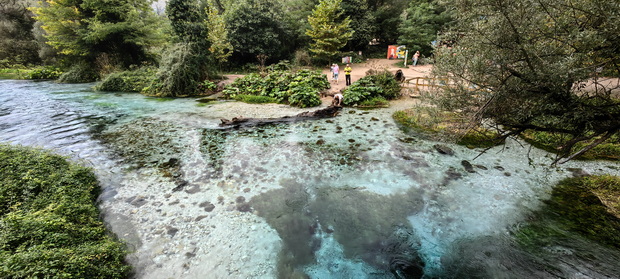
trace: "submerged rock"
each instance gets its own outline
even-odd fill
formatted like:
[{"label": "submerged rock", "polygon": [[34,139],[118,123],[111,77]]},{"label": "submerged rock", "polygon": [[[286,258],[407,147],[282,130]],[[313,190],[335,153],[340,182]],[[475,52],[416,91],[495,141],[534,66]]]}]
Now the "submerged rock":
[{"label": "submerged rock", "polygon": [[462,178],[462,174],[452,167],[450,167],[445,173],[446,176],[444,178],[442,182],[442,185],[446,185],[451,181],[457,180],[461,178]]},{"label": "submerged rock", "polygon": [[452,156],[454,155],[454,151],[449,147],[445,145],[441,144],[435,144],[433,147],[441,154],[449,155]]},{"label": "submerged rock", "polygon": [[199,207],[205,208],[204,209],[205,211],[210,212],[214,210],[215,209],[215,205],[210,202],[206,201],[207,202],[204,202],[200,204],[199,203]]},{"label": "submerged rock", "polygon": [[466,160],[462,160],[461,163],[461,164],[467,172],[471,173],[475,173],[474,167],[470,162]]}]

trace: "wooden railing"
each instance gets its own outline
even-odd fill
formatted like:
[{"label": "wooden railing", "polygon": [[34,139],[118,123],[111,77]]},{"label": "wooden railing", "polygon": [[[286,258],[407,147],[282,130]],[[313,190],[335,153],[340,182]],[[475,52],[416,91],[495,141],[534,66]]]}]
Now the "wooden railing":
[{"label": "wooden railing", "polygon": [[408,86],[430,86],[428,87],[437,86],[444,86],[448,85],[448,80],[446,79],[441,79],[425,77],[416,77],[412,78],[406,79],[403,85]]}]

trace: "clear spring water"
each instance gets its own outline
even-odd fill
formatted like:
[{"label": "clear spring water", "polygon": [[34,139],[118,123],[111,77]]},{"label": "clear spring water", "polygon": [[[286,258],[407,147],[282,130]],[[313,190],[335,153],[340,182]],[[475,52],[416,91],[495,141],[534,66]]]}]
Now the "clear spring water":
[{"label": "clear spring water", "polygon": [[[0,142],[42,147],[70,157],[95,169],[104,190],[100,199],[105,221],[134,251],[128,259],[136,268],[135,278],[338,278],[620,278],[620,251],[596,244],[570,232],[536,249],[521,247],[514,238],[514,232],[531,221],[531,213],[539,210],[556,182],[571,175],[578,168],[590,174],[608,173],[618,174],[619,162],[573,162],[551,168],[552,155],[512,140],[503,147],[496,147],[473,161],[480,151],[452,145],[455,155],[440,154],[433,146],[439,143],[415,138],[400,131],[391,119],[391,110],[362,111],[346,108],[335,118],[238,129],[219,129],[219,118],[295,115],[303,110],[280,105],[250,105],[230,102],[202,105],[193,99],[161,100],[138,95],[92,92],[92,84],[62,85],[48,82],[0,81]],[[463,159],[473,164],[474,172],[465,171]]]}]

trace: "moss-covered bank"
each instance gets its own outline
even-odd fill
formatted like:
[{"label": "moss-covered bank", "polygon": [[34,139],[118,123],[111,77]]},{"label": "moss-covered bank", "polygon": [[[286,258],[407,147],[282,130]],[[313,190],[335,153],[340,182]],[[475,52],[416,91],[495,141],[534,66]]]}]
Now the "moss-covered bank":
[{"label": "moss-covered bank", "polygon": [[472,127],[467,120],[460,117],[455,113],[438,111],[436,109],[424,107],[420,107],[394,112],[393,118],[402,130],[408,133],[414,133],[429,139],[451,141],[469,148],[485,148],[495,146],[503,143],[503,140],[495,140],[500,135],[496,132],[479,126]]},{"label": "moss-covered bank", "polygon": [[[570,136],[565,134],[535,131],[529,130],[521,134],[521,137],[534,146],[552,153],[558,153],[561,149],[565,142],[569,140]],[[574,159],[587,160],[594,160],[598,159],[609,160],[620,160],[620,136],[614,135],[604,142],[598,145]],[[593,142],[596,138],[589,141],[577,143],[570,152],[576,152],[580,150]]]},{"label": "moss-covered bank", "polygon": [[533,216],[531,222],[517,231],[516,235],[520,243],[528,247],[535,249],[549,245],[554,239],[563,238],[566,232],[576,232],[584,237],[612,247],[620,248],[620,177],[608,175],[564,179],[554,188],[550,200],[546,201],[545,207]]},{"label": "moss-covered bank", "polygon": [[129,278],[131,268],[123,261],[127,253],[124,245],[108,232],[99,217],[100,213],[95,203],[100,191],[96,177],[90,169],[70,163],[63,157],[46,152],[22,147],[0,145],[0,278]]}]

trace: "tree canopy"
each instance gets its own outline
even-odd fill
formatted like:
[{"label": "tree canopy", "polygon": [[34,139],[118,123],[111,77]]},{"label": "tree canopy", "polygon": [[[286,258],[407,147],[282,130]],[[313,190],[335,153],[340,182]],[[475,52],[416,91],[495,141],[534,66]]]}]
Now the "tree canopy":
[{"label": "tree canopy", "polygon": [[341,19],[343,12],[340,6],[342,0],[329,1],[331,0],[321,0],[313,11],[312,15],[308,17],[308,21],[312,29],[307,30],[306,34],[312,38],[313,42],[310,46],[310,50],[317,56],[327,60],[337,54],[338,50],[344,46],[353,35],[354,31],[350,27],[352,20],[348,17]]},{"label": "tree canopy", "polygon": [[32,32],[33,26],[35,22],[27,8],[29,4],[27,0],[4,0],[0,2],[0,65],[5,64],[12,64],[16,63],[23,64],[27,64],[36,63],[40,61],[37,54],[38,47]]},{"label": "tree canopy", "polygon": [[398,41],[401,44],[405,45],[410,49],[414,51],[418,50],[424,53],[430,53],[432,50],[431,42],[435,41],[439,32],[443,30],[444,26],[451,21],[450,10],[441,5],[435,0],[414,0],[410,2],[409,6],[406,10],[403,20],[398,27],[400,34]]},{"label": "tree canopy", "polygon": [[[455,86],[447,86],[435,103],[446,109],[460,111],[477,123],[490,118],[505,131],[504,137],[523,133],[528,130],[543,131],[567,135],[557,162],[563,162],[618,134],[620,130],[620,102],[617,96],[620,59],[618,52],[620,45],[620,10],[617,2],[589,0],[521,0],[507,1],[485,0],[478,1],[458,0],[447,0],[443,3],[455,8],[456,25],[454,29],[443,36],[442,42],[450,42],[437,49],[436,75],[450,78]],[[579,150],[574,150],[575,143],[588,142],[586,147]],[[605,81],[602,76],[617,78]]]},{"label": "tree canopy", "polygon": [[275,62],[286,58],[288,54],[294,50],[294,46],[290,44],[292,38],[290,29],[283,17],[283,10],[281,5],[278,1],[272,0],[242,0],[237,5],[228,9],[225,14],[226,24],[228,27],[228,36],[233,48],[234,55],[231,59],[239,62],[244,61],[257,61],[257,55],[266,55],[270,60]]},{"label": "tree canopy", "polygon": [[46,34],[47,42],[65,56],[92,63],[103,54],[110,57],[111,63],[126,67],[150,59],[148,47],[161,40],[159,24],[148,0],[137,0],[133,1],[123,0],[46,0],[39,3],[38,7],[30,9],[36,14],[35,19],[41,22]]}]

